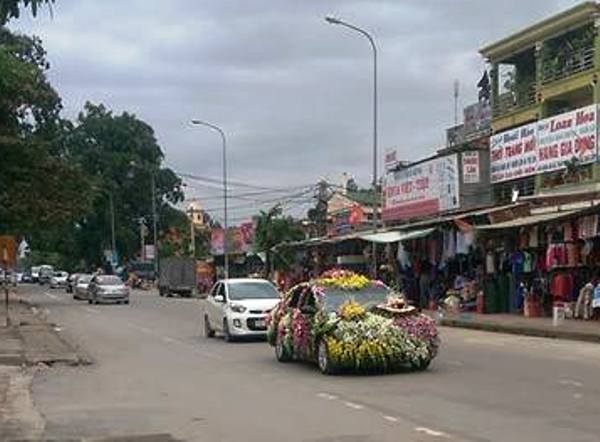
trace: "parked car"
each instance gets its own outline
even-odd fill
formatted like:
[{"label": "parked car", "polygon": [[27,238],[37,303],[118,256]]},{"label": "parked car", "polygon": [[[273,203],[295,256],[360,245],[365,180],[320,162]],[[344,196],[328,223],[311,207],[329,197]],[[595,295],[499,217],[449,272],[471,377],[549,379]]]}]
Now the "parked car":
[{"label": "parked car", "polygon": [[216,331],[223,333],[225,340],[230,341],[240,337],[265,336],[267,328],[266,318],[268,314],[278,303],[280,299],[280,295],[276,288],[271,282],[261,279],[247,279],[242,278],[219,281],[215,284],[205,302],[204,325],[206,337],[213,337]]},{"label": "parked car", "polygon": [[73,298],[79,300],[88,300],[88,288],[89,284],[93,277],[93,275],[89,274],[79,274],[77,280],[76,285],[75,283],[73,294]]},{"label": "parked car", "polygon": [[322,373],[327,374],[346,371],[371,372],[385,372],[403,369],[425,370],[436,355],[440,343],[435,322],[430,318],[421,314],[402,297],[379,281],[374,281],[349,271],[338,270],[329,272],[314,280],[297,285],[289,291],[269,316],[268,341],[275,349],[275,354],[278,361],[302,360],[316,362]]},{"label": "parked car", "polygon": [[54,267],[50,265],[42,265],[40,267],[38,280],[39,284],[45,284],[50,283],[50,279],[54,274]]},{"label": "parked car", "polygon": [[50,279],[50,288],[52,289],[61,288],[65,288],[67,287],[69,274],[67,272],[63,271],[56,271]]},{"label": "parked car", "polygon": [[32,282],[34,283],[38,283],[39,281],[40,266],[32,266],[31,268]]},{"label": "parked car", "polygon": [[22,276],[21,278],[21,282],[24,283],[30,283],[34,282],[33,280],[33,276],[31,272],[32,271],[25,271]]},{"label": "parked car", "polygon": [[158,287],[160,296],[170,296],[173,294],[178,294],[181,296],[190,297],[196,286],[196,261],[192,258],[175,257],[165,258],[160,260],[160,265],[159,282]]},{"label": "parked car", "polygon": [[98,275],[93,277],[88,286],[88,302],[91,304],[98,304],[102,302],[109,301],[119,303],[129,304],[129,289],[119,277],[114,275]]},{"label": "parked car", "polygon": [[75,285],[76,287],[78,276],[79,278],[80,273],[72,273],[67,279],[66,292],[69,293],[73,293],[74,291]]}]

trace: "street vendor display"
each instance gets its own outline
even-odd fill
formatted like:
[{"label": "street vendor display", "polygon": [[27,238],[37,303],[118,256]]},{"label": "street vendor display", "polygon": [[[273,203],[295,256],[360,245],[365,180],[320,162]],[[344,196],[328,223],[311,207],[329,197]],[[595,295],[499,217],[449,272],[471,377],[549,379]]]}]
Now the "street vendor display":
[{"label": "street vendor display", "polygon": [[404,369],[425,370],[436,355],[440,342],[434,321],[407,304],[405,300],[379,281],[373,281],[364,276],[346,270],[333,270],[325,273],[318,278],[293,287],[273,310],[268,320],[268,341],[274,348],[278,361],[304,360],[317,362],[320,370],[325,374],[329,374],[347,371],[360,372],[388,372]]}]

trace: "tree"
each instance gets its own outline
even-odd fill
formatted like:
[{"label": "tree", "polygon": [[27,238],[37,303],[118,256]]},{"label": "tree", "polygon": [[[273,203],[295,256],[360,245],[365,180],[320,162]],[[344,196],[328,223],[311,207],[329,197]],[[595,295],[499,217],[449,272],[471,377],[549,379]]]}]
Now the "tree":
[{"label": "tree", "polygon": [[80,164],[84,164],[94,183],[94,207],[79,223],[82,237],[80,244],[84,246],[79,252],[85,254],[87,262],[93,262],[101,259],[103,249],[111,248],[110,239],[110,197],[113,201],[116,230],[116,245],[120,256],[131,260],[140,252],[139,229],[139,219],[144,217],[151,226],[152,216],[152,183],[154,179],[159,226],[163,236],[170,224],[162,222],[173,213],[172,205],[183,200],[182,181],[171,169],[160,167],[164,156],[150,125],[127,112],[117,115],[101,104],[96,105],[88,102],[78,117],[77,122],[68,139],[67,150]]},{"label": "tree", "polygon": [[304,238],[304,234],[302,230],[294,220],[288,216],[283,216],[281,205],[277,205],[266,212],[262,210],[256,219],[255,248],[256,252],[264,252],[266,257],[265,264],[265,273],[266,277],[270,276],[271,265],[278,270],[285,270],[289,268],[293,262],[293,255],[285,252],[279,252],[273,255],[273,247],[284,242],[300,240]]},{"label": "tree", "polygon": [[0,0],[0,25],[5,25],[10,19],[19,17],[21,8],[23,5],[25,8],[29,7],[34,18],[37,14],[39,6],[45,4],[51,7],[55,0]]},{"label": "tree", "polygon": [[49,66],[40,39],[12,33],[4,27],[0,27],[0,146],[2,150],[2,160],[0,164],[0,231],[21,235],[34,236],[39,233],[61,228],[86,212],[90,202],[85,196],[90,184],[80,166],[72,161],[64,148],[64,142],[71,125],[59,117],[62,106],[60,98],[46,78],[46,71]]}]

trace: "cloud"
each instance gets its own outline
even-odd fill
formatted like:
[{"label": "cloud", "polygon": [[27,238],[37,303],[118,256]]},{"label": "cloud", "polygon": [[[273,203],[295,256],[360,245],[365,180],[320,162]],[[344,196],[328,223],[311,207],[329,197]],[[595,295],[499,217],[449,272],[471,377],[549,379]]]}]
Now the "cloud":
[{"label": "cloud", "polygon": [[[368,29],[375,37],[379,48],[380,114],[380,149],[398,145],[403,157],[413,160],[431,154],[444,143],[444,129],[453,123],[452,83],[457,78],[461,85],[461,105],[475,100],[475,85],[485,65],[476,51],[483,45],[576,3],[570,0],[491,1],[475,0],[345,0],[324,2],[288,0],[158,1],[60,1],[54,7],[53,19],[43,13],[35,19],[24,18],[11,24],[12,28],[42,36],[52,67],[50,77],[64,99],[66,116],[75,117],[86,100],[102,102],[116,111],[132,111],[152,125],[173,169],[218,178],[221,174],[220,140],[215,132],[189,125],[190,118],[201,118],[220,125],[228,132],[230,175],[234,179],[276,187],[313,183],[322,176],[336,177],[350,171],[364,186],[370,181],[372,124],[371,103],[372,71],[370,46],[363,37],[344,28],[328,25],[323,19],[329,12]],[[195,194],[214,195],[216,190],[205,189]],[[211,199],[206,205],[219,208],[220,202]],[[245,215],[248,210],[237,210],[234,214]]]}]

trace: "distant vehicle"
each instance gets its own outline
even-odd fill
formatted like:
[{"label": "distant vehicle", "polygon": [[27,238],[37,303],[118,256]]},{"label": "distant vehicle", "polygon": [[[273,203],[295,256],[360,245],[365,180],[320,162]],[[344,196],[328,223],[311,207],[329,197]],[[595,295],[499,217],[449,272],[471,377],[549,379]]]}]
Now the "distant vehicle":
[{"label": "distant vehicle", "polygon": [[191,296],[196,285],[196,263],[194,258],[187,258],[171,257],[160,260],[159,293],[160,296],[169,296],[176,294],[187,297]]},{"label": "distant vehicle", "polygon": [[66,292],[69,293],[73,293],[74,291],[75,286],[77,282],[78,276],[79,278],[80,273],[72,273],[67,279]]},{"label": "distant vehicle", "polygon": [[93,277],[93,275],[89,274],[79,274],[73,291],[73,298],[80,300],[88,300],[88,288],[89,284]]},{"label": "distant vehicle", "polygon": [[34,266],[32,268],[31,266],[31,271],[32,281],[30,281],[36,283],[40,280],[39,279],[40,266]]},{"label": "distant vehicle", "polygon": [[69,275],[67,272],[63,271],[56,271],[50,279],[50,287],[51,289],[62,288],[66,288],[68,284],[68,279]]},{"label": "distant vehicle", "polygon": [[98,304],[105,301],[109,301],[119,303],[129,304],[129,289],[119,277],[114,275],[98,275],[93,277],[88,286],[88,302],[91,304]]},{"label": "distant vehicle", "polygon": [[129,274],[132,275],[132,274],[139,279],[144,280],[154,280],[156,276],[154,270],[154,264],[151,262],[134,261],[129,264]]},{"label": "distant vehicle", "polygon": [[213,337],[216,331],[222,332],[226,341],[231,341],[239,337],[266,336],[267,326],[266,319],[269,313],[280,301],[280,295],[275,286],[269,281],[262,279],[241,279],[230,279],[217,282],[213,287],[206,301],[204,320],[205,337]]},{"label": "distant vehicle", "polygon": [[40,267],[38,280],[39,284],[44,284],[49,283],[54,273],[54,267],[50,265],[42,265]]},{"label": "distant vehicle", "polygon": [[31,271],[25,271],[22,276],[21,278],[21,282],[24,283],[29,283],[33,282],[33,277]]}]

